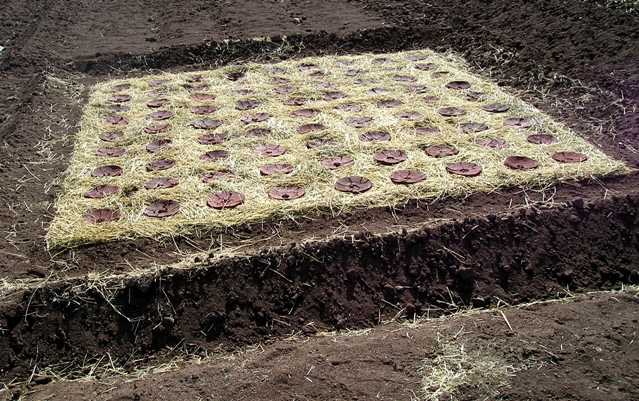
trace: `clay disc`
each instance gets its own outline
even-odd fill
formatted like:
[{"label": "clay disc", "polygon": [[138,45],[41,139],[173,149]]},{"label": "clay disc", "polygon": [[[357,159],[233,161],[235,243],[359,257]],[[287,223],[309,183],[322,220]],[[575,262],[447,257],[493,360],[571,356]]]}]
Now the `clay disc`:
[{"label": "clay disc", "polygon": [[505,159],[504,165],[510,169],[519,170],[529,170],[537,168],[539,164],[536,160],[523,156],[510,156]]},{"label": "clay disc", "polygon": [[122,167],[115,165],[104,165],[106,166],[101,166],[94,169],[91,175],[94,177],[110,177],[121,176],[123,172]]},{"label": "clay disc", "polygon": [[353,103],[345,103],[338,105],[334,108],[342,111],[351,112],[359,112],[363,109],[360,105]]},{"label": "clay disc", "polygon": [[113,104],[108,106],[109,110],[115,113],[119,113],[126,112],[130,110],[130,107],[126,105],[122,104]]},{"label": "clay disc", "polygon": [[153,178],[145,182],[144,186],[147,190],[160,189],[165,189],[175,187],[180,182],[176,179],[171,177],[156,177],[158,178]]},{"label": "clay disc", "polygon": [[123,148],[115,147],[99,147],[101,148],[97,148],[95,153],[97,156],[108,157],[119,157],[125,154],[126,152],[127,151]]},{"label": "clay disc", "polygon": [[110,132],[105,132],[101,134],[100,134],[99,138],[103,141],[108,142],[115,142],[121,139],[123,135],[124,134],[120,131],[108,131]]},{"label": "clay disc", "polygon": [[344,93],[339,91],[327,91],[323,93],[322,99],[326,101],[331,101],[341,99],[346,97],[348,96]]},{"label": "clay disc", "polygon": [[289,174],[294,171],[294,166],[290,164],[286,163],[276,163],[272,164],[265,164],[259,168],[260,174],[264,176],[268,176],[280,174]]},{"label": "clay disc", "polygon": [[84,217],[85,221],[92,224],[97,224],[116,221],[120,219],[120,213],[116,210],[108,208],[93,208],[86,211]]},{"label": "clay disc", "polygon": [[440,78],[448,75],[451,73],[448,71],[437,71],[435,72],[434,72],[430,75],[434,78]]},{"label": "clay disc", "polygon": [[322,147],[327,146],[332,146],[336,144],[336,142],[330,139],[318,138],[314,139],[313,139],[306,142],[306,147],[309,149],[313,149]]},{"label": "clay disc", "polygon": [[426,125],[424,126],[416,126],[415,129],[416,134],[423,135],[429,135],[436,134],[440,133],[440,129],[437,127],[430,125]]},{"label": "clay disc", "polygon": [[488,130],[490,128],[484,123],[471,122],[461,123],[460,125],[462,132],[463,132],[467,134],[476,133]]},{"label": "clay disc", "polygon": [[155,120],[164,120],[172,118],[174,115],[174,113],[170,111],[166,110],[160,110],[149,114],[149,117]]},{"label": "clay disc", "polygon": [[228,151],[224,150],[213,150],[205,153],[200,156],[200,160],[205,161],[215,161],[227,158],[229,155]]},{"label": "clay disc", "polygon": [[244,77],[245,75],[245,71],[239,70],[241,71],[233,71],[226,74],[226,78],[231,81],[237,81]]},{"label": "clay disc", "polygon": [[483,101],[486,96],[484,93],[475,91],[470,91],[466,93],[466,99],[470,101]]},{"label": "clay disc", "polygon": [[224,135],[218,134],[209,133],[203,135],[198,138],[198,143],[202,144],[203,145],[217,145],[223,143],[225,139]]},{"label": "clay disc", "polygon": [[131,96],[126,94],[113,94],[109,100],[109,101],[113,103],[123,103],[128,102],[131,100]]},{"label": "clay disc", "polygon": [[131,85],[127,83],[122,83],[124,84],[118,84],[114,86],[111,88],[112,92],[119,92],[124,91],[130,89]]},{"label": "clay disc", "polygon": [[294,98],[290,98],[285,101],[284,102],[285,105],[292,106],[301,106],[307,103],[309,99],[302,97],[292,97]]},{"label": "clay disc", "polygon": [[587,161],[588,159],[587,155],[578,152],[568,151],[561,151],[553,154],[552,157],[555,161],[562,163],[579,163]]},{"label": "clay disc", "polygon": [[346,70],[343,74],[350,77],[354,77],[360,74],[367,72],[367,71],[359,69],[354,69],[353,68]]},{"label": "clay disc", "polygon": [[383,150],[375,153],[374,160],[381,164],[388,165],[394,165],[402,162],[407,159],[406,153],[401,150],[392,149]]},{"label": "clay disc", "polygon": [[305,124],[300,126],[297,128],[297,132],[301,134],[305,134],[317,131],[324,130],[326,127],[324,125],[317,123],[308,123],[310,124]]},{"label": "clay disc", "polygon": [[195,100],[196,101],[211,101],[215,99],[216,97],[213,95],[212,95],[205,93],[197,92],[199,93],[193,93],[190,95],[191,99]]},{"label": "clay disc", "polygon": [[468,89],[472,86],[469,82],[465,81],[452,81],[448,83],[446,85],[447,89],[462,90]]},{"label": "clay disc", "polygon": [[202,119],[200,120],[196,120],[190,123],[190,124],[193,128],[200,129],[207,129],[212,130],[217,128],[223,124],[224,123],[220,120],[206,119]]},{"label": "clay disc", "polygon": [[526,117],[511,117],[504,120],[504,126],[523,129],[524,128],[528,128],[532,126],[532,121],[530,118]]},{"label": "clay disc", "polygon": [[144,131],[149,134],[154,134],[167,132],[170,126],[168,122],[156,122],[158,123],[153,123],[148,126],[144,128]]},{"label": "clay disc", "polygon": [[388,132],[384,131],[369,131],[360,135],[360,140],[365,142],[382,141],[389,141],[391,140],[391,136]]},{"label": "clay disc", "polygon": [[530,143],[541,145],[551,144],[556,142],[556,138],[552,135],[548,134],[532,134],[527,137],[527,141]]},{"label": "clay disc", "polygon": [[451,163],[446,166],[446,170],[451,174],[464,176],[468,177],[472,177],[477,176],[481,174],[482,170],[481,166],[475,163],[467,162],[461,162],[457,163]]},{"label": "clay disc", "polygon": [[508,147],[507,143],[504,140],[496,138],[481,138],[476,141],[476,143],[482,146],[493,149],[504,149]]},{"label": "clay disc", "polygon": [[146,169],[148,171],[157,171],[164,170],[172,168],[175,165],[175,161],[170,159],[158,159],[160,160],[155,160],[148,163],[147,162]]},{"label": "clay disc", "polygon": [[403,120],[411,121],[415,121],[419,120],[423,118],[423,116],[421,113],[413,111],[407,111],[409,112],[404,112],[397,115],[397,117]]},{"label": "clay disc", "polygon": [[458,154],[459,152],[455,147],[447,145],[432,145],[424,149],[425,153],[429,156],[437,158],[452,156]]},{"label": "clay disc", "polygon": [[190,91],[203,91],[208,90],[210,86],[209,85],[208,83],[190,84],[188,83],[183,85],[183,87]]},{"label": "clay disc", "polygon": [[273,91],[278,94],[283,95],[288,94],[294,91],[295,89],[293,86],[289,85],[282,85],[284,86],[279,86],[274,88]]},{"label": "clay disc", "polygon": [[481,108],[485,111],[493,113],[503,113],[509,110],[511,108],[508,105],[499,103],[491,103],[493,104],[489,104],[481,106]]},{"label": "clay disc", "polygon": [[437,66],[433,63],[419,63],[414,65],[414,68],[423,71],[428,71],[433,69]]},{"label": "clay disc", "polygon": [[165,218],[177,214],[180,208],[179,203],[173,200],[157,200],[148,205],[144,210],[143,214],[149,217],[160,218]]},{"label": "clay disc", "polygon": [[247,134],[251,136],[258,137],[262,137],[270,135],[272,132],[270,129],[261,127],[255,127],[257,128],[252,128],[248,130],[247,129]]},{"label": "clay disc", "polygon": [[187,78],[187,82],[192,83],[198,83],[203,81],[204,77],[201,75],[194,75]]},{"label": "clay disc", "polygon": [[154,99],[146,103],[146,106],[150,108],[159,108],[164,106],[168,104],[169,102],[169,100],[165,98],[161,98],[159,99]]},{"label": "clay disc", "polygon": [[282,146],[277,144],[266,144],[264,145],[260,145],[256,147],[256,151],[259,155],[263,156],[272,157],[277,157],[282,155],[286,153],[286,149]]},{"label": "clay disc", "polygon": [[237,102],[235,108],[242,111],[247,110],[254,109],[260,106],[261,102],[257,100],[251,99],[242,99]]},{"label": "clay disc", "polygon": [[243,194],[239,192],[229,191],[220,191],[222,192],[217,192],[209,196],[207,203],[208,206],[214,209],[219,209],[234,208],[244,203],[245,198]]},{"label": "clay disc", "polygon": [[339,156],[330,158],[322,159],[320,163],[323,167],[330,170],[334,170],[341,167],[347,166],[353,164],[354,160],[349,156],[342,155],[344,156]]},{"label": "clay disc", "polygon": [[373,119],[372,117],[362,116],[357,116],[355,117],[350,117],[346,119],[346,123],[351,126],[357,128],[361,128],[369,126]]},{"label": "clay disc", "polygon": [[430,96],[425,96],[421,99],[426,103],[429,104],[433,104],[437,102],[440,98],[436,96],[432,95],[428,95]]},{"label": "clay disc", "polygon": [[386,99],[377,102],[377,106],[380,108],[393,108],[401,106],[403,103],[400,101],[396,99]]},{"label": "clay disc", "polygon": [[428,92],[429,89],[427,85],[411,84],[406,86],[405,85],[405,89],[409,92],[414,93],[423,93]]},{"label": "clay disc", "polygon": [[275,187],[268,191],[268,195],[270,198],[278,200],[292,200],[300,198],[304,196],[305,192],[303,188],[295,186],[289,186],[285,187]]},{"label": "clay disc", "polygon": [[391,181],[396,184],[412,184],[420,182],[426,179],[426,175],[416,170],[397,170],[392,173],[390,177]]},{"label": "clay disc", "polygon": [[416,82],[417,80],[414,76],[404,75],[395,75],[393,79],[398,82]]},{"label": "clay disc", "polygon": [[276,83],[274,84],[279,84],[281,85],[290,83],[290,81],[288,78],[276,76],[277,77],[272,77],[271,82]]},{"label": "clay disc", "polygon": [[376,57],[370,62],[373,64],[384,64],[390,61],[390,59],[386,57]]},{"label": "clay disc", "polygon": [[338,179],[335,184],[335,189],[339,191],[357,194],[365,192],[371,189],[373,185],[371,181],[364,177],[358,176],[349,176]]},{"label": "clay disc", "polygon": [[113,114],[106,117],[105,120],[106,123],[112,125],[127,125],[129,120],[125,117],[117,114]]},{"label": "clay disc", "polygon": [[199,106],[195,106],[190,109],[191,113],[198,115],[202,115],[211,114],[217,111],[217,107],[210,105],[203,105]]},{"label": "clay disc", "polygon": [[240,121],[246,124],[261,122],[268,120],[271,116],[267,113],[258,113],[252,115],[244,116],[240,118]]},{"label": "clay disc", "polygon": [[167,147],[173,142],[169,139],[165,138],[160,138],[162,139],[158,139],[151,142],[146,145],[146,150],[150,153],[156,153]]},{"label": "clay disc", "polygon": [[202,177],[202,182],[205,183],[212,183],[218,180],[225,179],[233,178],[234,174],[231,172],[227,170],[218,170],[220,171],[209,172],[205,173]]},{"label": "clay disc", "polygon": [[312,69],[318,67],[318,65],[314,63],[307,62],[303,62],[299,64],[298,67],[301,70],[307,70]]},{"label": "clay disc", "polygon": [[307,108],[305,109],[301,109],[292,111],[290,114],[295,117],[308,118],[314,117],[320,114],[320,110]]},{"label": "clay disc", "polygon": [[166,79],[154,79],[149,81],[148,82],[149,86],[154,87],[156,87],[164,85],[168,83],[170,81]]},{"label": "clay disc", "polygon": [[405,57],[406,59],[406,60],[415,62],[416,61],[420,61],[424,60],[428,58],[428,56],[420,54],[410,54]]},{"label": "clay disc", "polygon": [[370,89],[369,89],[368,93],[373,95],[386,93],[387,91],[387,89],[380,87],[374,87]]},{"label": "clay disc", "polygon": [[104,198],[108,196],[113,195],[119,192],[119,187],[114,185],[98,185],[89,190],[90,191],[85,192],[84,197],[92,199],[99,199]]},{"label": "clay disc", "polygon": [[448,117],[456,117],[461,116],[466,114],[466,112],[464,109],[456,107],[443,107],[438,110],[438,113],[443,116]]}]

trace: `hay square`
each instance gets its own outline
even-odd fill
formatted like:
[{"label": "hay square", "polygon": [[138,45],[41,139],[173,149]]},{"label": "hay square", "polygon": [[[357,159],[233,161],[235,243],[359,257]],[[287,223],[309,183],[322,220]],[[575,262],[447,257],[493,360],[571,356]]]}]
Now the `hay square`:
[{"label": "hay square", "polygon": [[156,237],[189,234],[201,229],[219,229],[291,216],[335,212],[357,207],[393,206],[411,199],[435,199],[516,186],[537,187],[568,179],[607,175],[624,171],[623,163],[611,159],[541,111],[498,88],[495,84],[469,72],[463,62],[455,57],[424,50],[389,54],[312,57],[273,64],[248,64],[192,73],[165,74],[96,84],[84,113],[82,125],[48,237],[49,246],[54,247],[138,237]]}]

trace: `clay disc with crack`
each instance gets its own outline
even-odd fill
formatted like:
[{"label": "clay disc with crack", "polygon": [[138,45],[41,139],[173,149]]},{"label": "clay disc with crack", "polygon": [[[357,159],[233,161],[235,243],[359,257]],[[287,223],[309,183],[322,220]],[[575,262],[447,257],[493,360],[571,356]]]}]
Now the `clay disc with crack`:
[{"label": "clay disc with crack", "polygon": [[125,154],[126,152],[127,151],[123,148],[117,147],[99,147],[101,148],[97,148],[95,153],[97,156],[106,157],[119,157]]},{"label": "clay disc with crack", "polygon": [[449,145],[445,145],[431,145],[424,149],[425,153],[429,156],[437,158],[452,156],[457,154],[460,152],[454,147]]},{"label": "clay disc with crack", "polygon": [[245,198],[243,194],[239,192],[231,191],[221,191],[210,195],[207,201],[207,205],[211,208],[216,209],[227,209],[234,208],[244,203]]},{"label": "clay disc with crack", "polygon": [[108,132],[101,133],[99,137],[102,141],[109,142],[116,142],[122,138],[124,134],[120,131],[108,131]]},{"label": "clay disc with crack", "polygon": [[515,170],[527,170],[536,169],[539,164],[536,160],[529,158],[525,156],[508,156],[504,162],[504,165],[509,168]]},{"label": "clay disc with crack", "polygon": [[364,133],[359,136],[360,140],[365,142],[382,141],[389,141],[391,140],[391,136],[388,132],[379,130],[375,130],[377,131],[369,131]]},{"label": "clay disc with crack", "polygon": [[270,114],[266,113],[256,113],[256,114],[244,116],[240,118],[240,121],[244,123],[244,124],[248,124],[262,122],[267,120],[271,117]]},{"label": "clay disc with crack", "polygon": [[521,129],[528,128],[532,126],[532,121],[530,118],[526,117],[511,117],[504,120],[504,126],[509,127],[517,128]]},{"label": "clay disc with crack", "polygon": [[171,125],[167,122],[156,122],[158,123],[153,123],[148,126],[144,128],[144,131],[149,134],[154,134],[167,132],[170,126]]},{"label": "clay disc with crack", "polygon": [[178,202],[173,200],[158,200],[149,204],[144,210],[144,215],[155,218],[164,218],[172,216],[179,212],[180,206]]},{"label": "clay disc with crack", "polygon": [[303,118],[309,118],[314,117],[320,114],[320,110],[308,108],[304,108],[306,109],[301,109],[295,110],[291,112],[291,116]]},{"label": "clay disc with crack", "polygon": [[286,163],[274,163],[272,164],[267,164],[263,165],[259,168],[260,174],[264,176],[268,176],[282,174],[289,174],[293,172],[294,166],[290,164]]},{"label": "clay disc with crack", "polygon": [[446,88],[456,90],[463,90],[468,89],[472,86],[469,82],[461,80],[456,80],[458,81],[452,81],[446,84]]},{"label": "clay disc with crack", "polygon": [[493,113],[502,113],[506,112],[511,108],[508,105],[500,103],[490,103],[492,104],[483,105],[481,106],[482,110]]},{"label": "clay disc with crack", "polygon": [[394,165],[402,162],[406,160],[407,156],[405,152],[401,150],[395,149],[387,149],[374,153],[374,160],[379,163],[385,165]]},{"label": "clay disc with crack", "polygon": [[268,195],[271,199],[280,200],[292,200],[300,198],[305,195],[305,191],[302,187],[294,186],[279,186],[273,188],[269,190]]},{"label": "clay disc with crack", "polygon": [[203,119],[199,120],[196,120],[191,122],[190,124],[193,128],[198,129],[204,129],[213,130],[217,128],[223,124],[224,123],[220,120],[208,119]]},{"label": "clay disc with crack", "polygon": [[551,157],[556,161],[562,163],[579,163],[584,162],[588,160],[588,156],[582,153],[571,151],[562,151],[554,153]]},{"label": "clay disc with crack", "polygon": [[201,135],[198,139],[198,143],[202,144],[203,145],[217,145],[223,143],[225,139],[225,136],[221,134],[207,133],[208,134]]},{"label": "clay disc with crack", "polygon": [[466,112],[464,109],[457,107],[443,107],[439,109],[438,108],[438,113],[443,116],[448,117],[455,117],[462,116],[466,114]]},{"label": "clay disc with crack", "polygon": [[88,209],[84,216],[85,221],[92,224],[97,224],[117,221],[120,217],[119,211],[109,208],[91,208],[93,209]]},{"label": "clay disc with crack", "polygon": [[158,178],[153,178],[147,181],[144,185],[145,189],[149,190],[160,189],[164,189],[171,188],[177,186],[179,182],[176,178],[168,177],[156,177]]},{"label": "clay disc with crack", "polygon": [[94,177],[110,177],[121,176],[123,172],[122,167],[115,165],[106,165],[98,167],[92,171],[91,175]]},{"label": "clay disc with crack", "polygon": [[365,177],[357,176],[349,176],[338,179],[335,184],[335,189],[341,192],[346,192],[356,194],[362,193],[367,191],[371,189],[373,185],[371,181]]},{"label": "clay disc with crack", "polygon": [[168,169],[172,168],[175,164],[175,161],[171,159],[158,159],[160,160],[155,160],[148,163],[147,162],[146,169],[148,171],[159,171]]},{"label": "clay disc with crack", "polygon": [[422,172],[415,170],[397,170],[392,173],[390,177],[391,181],[396,184],[412,184],[420,182],[425,180],[426,176]]},{"label": "clay disc with crack", "polygon": [[190,109],[191,113],[198,115],[204,115],[211,114],[217,111],[217,107],[210,105],[202,105],[198,106],[195,106]]},{"label": "clay disc with crack", "polygon": [[174,115],[174,113],[170,111],[166,110],[160,110],[149,114],[149,117],[154,120],[160,121],[162,120],[166,120],[172,118]]},{"label": "clay disc with crack", "polygon": [[334,170],[345,166],[352,165],[354,161],[350,156],[343,155],[329,158],[321,159],[320,163],[323,167],[330,170]]},{"label": "clay disc with crack", "polygon": [[504,149],[508,147],[508,145],[504,140],[497,138],[481,138],[476,141],[476,143],[484,147],[494,149]]},{"label": "clay disc with crack", "polygon": [[469,177],[473,177],[477,176],[481,174],[482,170],[481,166],[475,163],[469,162],[460,162],[456,163],[451,163],[446,166],[447,172],[451,174],[464,176]]},{"label": "clay disc with crack", "polygon": [[216,161],[223,159],[228,158],[229,154],[228,151],[224,150],[213,150],[205,153],[200,156],[200,160],[209,162]]},{"label": "clay disc with crack", "polygon": [[297,128],[297,132],[301,134],[307,134],[309,133],[318,131],[323,130],[326,128],[324,125],[317,123],[310,123],[308,124],[304,124],[300,126]]},{"label": "clay disc with crack", "polygon": [[286,149],[282,146],[278,144],[263,144],[265,145],[260,145],[256,147],[256,153],[262,156],[271,157],[277,157],[282,155],[286,153]]},{"label": "clay disc with crack", "polygon": [[463,133],[469,134],[481,132],[485,131],[489,129],[488,125],[484,123],[471,122],[461,123],[460,126]]},{"label": "clay disc with crack", "polygon": [[258,108],[257,107],[261,106],[261,102],[257,100],[253,99],[243,99],[237,101],[235,109],[242,111]]},{"label": "clay disc with crack", "polygon": [[532,144],[545,145],[554,143],[557,141],[555,137],[553,135],[549,134],[545,134],[541,133],[543,134],[532,134],[527,137],[527,141]]},{"label": "clay disc with crack", "polygon": [[127,125],[129,120],[125,117],[117,114],[111,114],[113,115],[108,115],[105,119],[105,123],[112,125]]},{"label": "clay disc with crack", "polygon": [[160,138],[162,139],[158,139],[151,142],[146,145],[146,150],[150,153],[156,153],[169,146],[172,142],[170,139],[166,138]]},{"label": "clay disc with crack", "polygon": [[110,185],[106,184],[107,185],[98,185],[94,187],[88,191],[84,193],[84,197],[91,199],[99,199],[107,197],[115,194],[119,192],[119,187],[114,185]]}]

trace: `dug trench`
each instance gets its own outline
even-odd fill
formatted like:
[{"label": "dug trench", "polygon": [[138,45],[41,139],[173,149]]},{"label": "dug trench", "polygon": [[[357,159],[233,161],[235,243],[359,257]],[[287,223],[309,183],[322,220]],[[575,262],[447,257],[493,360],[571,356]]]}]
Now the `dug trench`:
[{"label": "dug trench", "polygon": [[3,335],[0,339],[2,377],[6,380],[27,375],[38,369],[63,363],[84,364],[106,354],[116,363],[126,366],[127,361],[139,361],[163,350],[186,344],[207,349],[251,343],[300,332],[310,334],[318,330],[370,327],[384,320],[427,315],[436,316],[464,306],[483,307],[504,303],[511,304],[552,297],[571,291],[612,288],[622,283],[638,282],[639,235],[638,196],[627,196],[591,203],[580,200],[562,208],[524,210],[516,214],[470,219],[413,231],[371,236],[365,234],[323,242],[303,244],[265,250],[251,256],[230,258],[186,270],[165,271],[159,276],[133,278],[123,283],[77,280],[20,291],[4,301],[0,312]]}]

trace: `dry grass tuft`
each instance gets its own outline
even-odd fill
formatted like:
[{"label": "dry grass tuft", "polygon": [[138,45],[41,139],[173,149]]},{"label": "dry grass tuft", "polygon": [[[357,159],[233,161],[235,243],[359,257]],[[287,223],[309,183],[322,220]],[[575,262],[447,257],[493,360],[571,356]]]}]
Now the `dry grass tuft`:
[{"label": "dry grass tuft", "polygon": [[[387,63],[377,63],[375,55],[313,57],[270,65],[248,64],[195,73],[168,74],[97,84],[86,108],[73,157],[47,238],[50,247],[68,246],[142,236],[158,238],[197,233],[201,229],[221,229],[247,223],[321,213],[339,214],[355,207],[393,206],[409,200],[464,196],[477,191],[490,192],[503,187],[542,187],[558,181],[608,175],[625,171],[622,163],[611,159],[563,126],[530,105],[504,92],[493,83],[468,72],[464,62],[454,57],[424,50],[383,55]],[[164,109],[174,112],[168,133],[147,135],[143,128],[149,124],[147,102],[153,98],[149,82],[155,79],[168,79],[163,97],[170,101]],[[122,83],[130,84],[131,110],[121,113],[129,119],[128,126],[108,128],[104,122],[113,88]],[[225,135],[226,141],[217,145],[200,145],[197,138],[205,132],[189,126],[190,122],[202,118],[222,120],[223,124],[213,132]],[[238,191],[245,195],[245,203],[236,209],[214,210],[206,206],[208,195],[218,191]],[[373,189],[357,196],[334,190],[337,178],[352,175],[365,176],[373,182]],[[180,203],[180,212],[166,219],[145,217],[143,209],[154,199],[171,199]],[[184,85],[195,75],[201,75],[209,87],[206,92],[216,96],[214,101],[193,101]],[[539,161],[539,169],[525,172],[509,170],[503,164],[505,158],[513,154],[529,156]],[[114,208],[121,218],[116,222],[89,224],[82,218],[89,208]],[[482,165],[482,175],[473,178],[450,175],[445,168],[450,162],[473,162]],[[416,169],[427,175],[425,181],[411,185],[395,185],[389,178],[392,172],[400,169]],[[381,166],[373,160],[373,153],[384,149],[398,149],[406,152],[407,160],[395,166]],[[289,185],[304,187],[305,194],[302,198],[286,201],[270,199],[267,194],[272,187]],[[102,199],[86,199],[82,194],[98,184],[118,185],[121,193]],[[565,150],[577,151],[589,156],[585,163],[559,164],[551,158],[551,153]],[[260,175],[259,167],[267,163],[290,163],[295,167],[293,173],[265,177]],[[446,144],[457,147],[459,154],[444,158],[431,158],[424,153],[424,146]],[[446,83],[459,80],[469,81],[472,91],[484,92],[485,101],[467,101],[468,90],[447,90]],[[121,177],[95,178],[90,174],[98,165],[118,164],[125,171]],[[171,189],[145,190],[144,183],[150,179],[164,176],[176,178],[180,183]],[[320,165],[321,158],[349,155],[355,162],[335,170],[327,170]],[[272,143],[280,144],[288,151],[280,157],[260,157],[254,152],[257,146]],[[533,126],[525,130],[504,127],[503,120],[510,116],[524,116],[532,118]],[[527,134],[540,131],[553,134],[559,141],[549,145],[535,145],[527,142]],[[363,142],[358,137],[368,130],[385,130],[392,136],[389,142]],[[145,167],[149,161],[162,158],[175,159],[175,167],[163,171],[148,172]],[[205,184],[201,179],[203,173],[229,169],[236,177]],[[122,157],[96,156],[96,149],[105,146],[125,146],[128,152]],[[145,145],[158,138],[171,138],[172,145],[155,154],[148,153]],[[471,121],[486,123],[491,128],[482,132],[467,134],[461,132],[460,124]],[[463,117],[447,118],[436,111],[443,106],[463,107],[468,113]],[[228,159],[211,162],[200,161],[200,155],[211,150],[229,151]],[[107,143],[100,140],[98,135],[113,129],[121,129],[124,135],[118,143]],[[191,107],[200,104],[213,104],[218,110],[207,117],[191,114]],[[355,128],[346,122],[352,116],[368,116],[374,119],[368,128]],[[477,143],[482,139],[499,138],[509,144],[506,149],[489,149]],[[306,142],[317,137],[334,141],[339,145],[307,150]],[[479,106],[490,103],[502,103],[511,107],[507,113],[488,113]],[[320,123],[327,129],[307,134],[297,134],[297,128],[304,123]],[[268,113],[272,118],[259,123],[245,124],[239,119],[256,113]],[[321,111],[319,115],[307,118],[292,117],[291,110],[311,108]],[[257,100],[260,106],[251,110],[238,110],[234,107],[239,99]],[[439,134],[417,135],[414,127],[426,125],[439,127]],[[304,106],[288,106],[283,101],[295,97],[305,97],[310,101]],[[344,111],[334,107],[347,102],[361,105],[361,112]],[[270,129],[268,136],[251,137],[246,131],[257,127]],[[325,91],[340,91],[348,96],[342,99],[324,100]],[[395,108],[379,108],[378,101],[397,99],[402,103]],[[291,84],[293,92],[284,95],[273,92],[274,87]],[[420,112],[419,121],[408,121],[397,116],[409,112]],[[389,92],[371,94],[369,89],[383,86]],[[431,71],[415,68],[424,63],[434,63]],[[287,78],[290,84],[273,83],[273,77]],[[396,76],[414,76],[418,82],[406,82]],[[407,90],[408,85],[423,85],[423,91]],[[429,104],[423,100],[433,95],[438,99]],[[425,60],[411,61],[407,56],[420,56]],[[449,71],[444,75],[432,74],[440,71]],[[362,70],[350,76],[349,70]],[[332,88],[320,87],[329,82]]]}]

